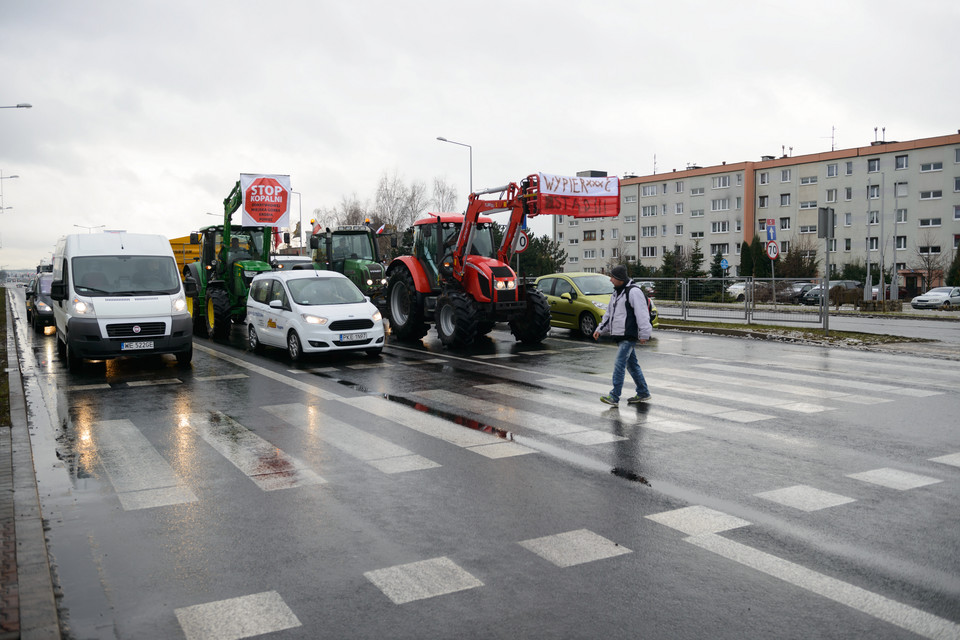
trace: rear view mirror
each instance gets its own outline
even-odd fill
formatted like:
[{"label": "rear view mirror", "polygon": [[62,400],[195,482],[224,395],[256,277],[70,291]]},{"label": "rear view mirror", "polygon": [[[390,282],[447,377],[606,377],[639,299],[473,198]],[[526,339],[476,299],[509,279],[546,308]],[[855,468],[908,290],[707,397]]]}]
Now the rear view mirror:
[{"label": "rear view mirror", "polygon": [[66,298],[66,290],[65,283],[61,280],[59,281],[55,281],[51,283],[51,298],[56,301],[60,302]]}]

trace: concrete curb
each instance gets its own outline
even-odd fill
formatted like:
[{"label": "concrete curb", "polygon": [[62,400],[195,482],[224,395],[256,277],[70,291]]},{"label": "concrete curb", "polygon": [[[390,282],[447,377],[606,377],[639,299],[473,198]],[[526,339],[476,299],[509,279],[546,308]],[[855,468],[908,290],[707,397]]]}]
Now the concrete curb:
[{"label": "concrete curb", "polygon": [[[16,564],[19,601],[20,638],[28,640],[61,639],[60,628],[53,582],[47,549],[30,437],[26,403],[20,368],[15,319],[11,309],[12,301],[8,296],[7,313],[7,345],[10,409],[12,426],[10,430],[13,495],[13,506],[15,518]],[[7,462],[5,457],[0,464]]]}]

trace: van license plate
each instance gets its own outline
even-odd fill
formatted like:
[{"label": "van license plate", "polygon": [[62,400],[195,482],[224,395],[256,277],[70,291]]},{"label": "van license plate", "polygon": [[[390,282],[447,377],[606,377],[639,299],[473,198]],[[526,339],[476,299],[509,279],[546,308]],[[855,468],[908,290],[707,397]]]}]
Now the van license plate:
[{"label": "van license plate", "polygon": [[343,342],[361,341],[367,339],[367,335],[364,333],[357,333],[353,334],[340,334],[340,341]]},{"label": "van license plate", "polygon": [[128,350],[137,350],[154,349],[154,341],[138,341],[136,342],[125,342],[121,344],[121,350],[125,351]]}]

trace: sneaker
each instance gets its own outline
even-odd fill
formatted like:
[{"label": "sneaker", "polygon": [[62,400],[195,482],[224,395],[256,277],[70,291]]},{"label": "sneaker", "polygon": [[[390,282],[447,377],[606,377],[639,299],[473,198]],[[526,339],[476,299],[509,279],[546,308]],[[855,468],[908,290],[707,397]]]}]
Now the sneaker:
[{"label": "sneaker", "polygon": [[635,404],[639,404],[643,402],[647,401],[651,399],[651,394],[647,394],[642,396],[636,395],[628,399],[628,404],[634,405]]},{"label": "sneaker", "polygon": [[600,401],[606,404],[611,405],[617,406],[620,402],[612,398],[614,397],[607,395],[600,397]]}]

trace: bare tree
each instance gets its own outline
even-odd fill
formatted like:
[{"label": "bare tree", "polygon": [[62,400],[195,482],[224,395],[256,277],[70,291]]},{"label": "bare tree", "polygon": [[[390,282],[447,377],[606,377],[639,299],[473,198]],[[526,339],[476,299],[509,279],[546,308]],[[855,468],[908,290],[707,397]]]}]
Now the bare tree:
[{"label": "bare tree", "polygon": [[335,227],[341,225],[356,225],[363,224],[370,214],[368,205],[360,201],[355,193],[350,198],[344,196],[339,204],[333,207],[324,207],[315,209],[313,213],[313,219],[320,225],[321,229],[327,227]]},{"label": "bare tree", "polygon": [[433,198],[431,202],[437,212],[449,212],[454,211],[457,204],[457,193],[456,188],[446,182],[445,178],[434,178],[433,185]]},{"label": "bare tree", "polygon": [[378,219],[383,223],[394,226],[399,229],[408,226],[403,223],[406,216],[404,208],[407,197],[407,188],[395,171],[391,177],[385,172],[381,177],[378,184],[375,199],[375,207]]},{"label": "bare tree", "polygon": [[413,224],[422,214],[428,208],[429,202],[426,193],[426,185],[422,182],[413,182],[407,192],[403,210],[404,214],[403,225],[397,228],[405,228]]},{"label": "bare tree", "polygon": [[928,230],[917,241],[914,260],[911,264],[911,268],[924,274],[926,289],[933,287],[937,283],[942,281],[947,260],[946,254],[942,252],[940,245],[934,243],[939,242]]}]

